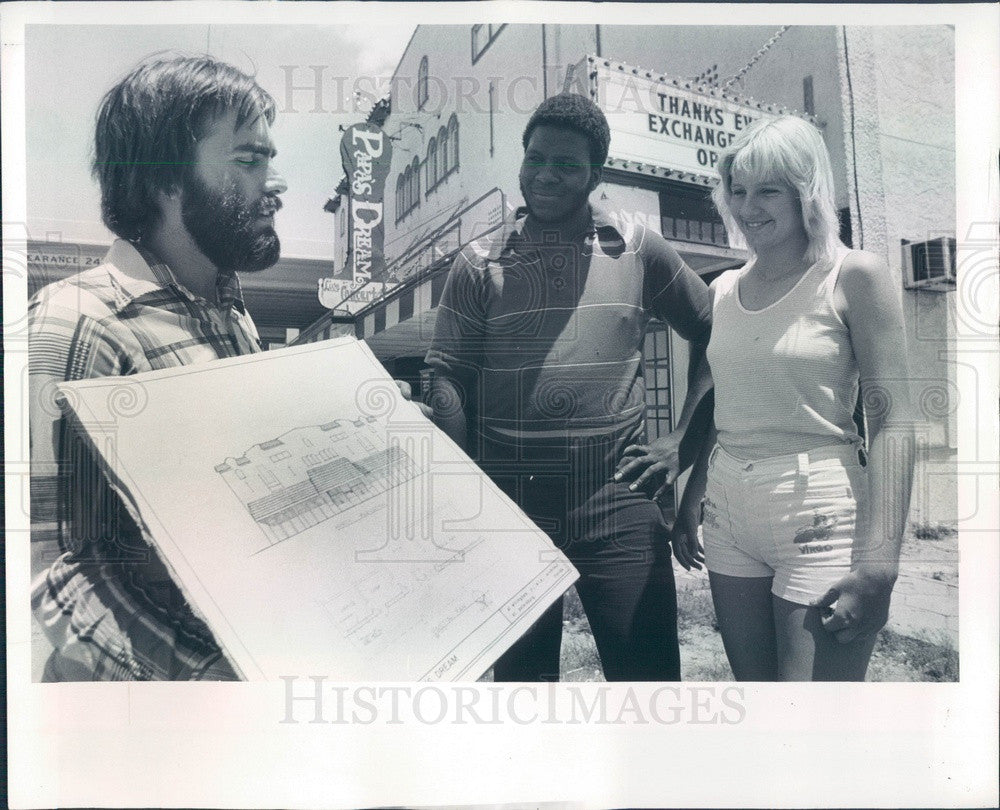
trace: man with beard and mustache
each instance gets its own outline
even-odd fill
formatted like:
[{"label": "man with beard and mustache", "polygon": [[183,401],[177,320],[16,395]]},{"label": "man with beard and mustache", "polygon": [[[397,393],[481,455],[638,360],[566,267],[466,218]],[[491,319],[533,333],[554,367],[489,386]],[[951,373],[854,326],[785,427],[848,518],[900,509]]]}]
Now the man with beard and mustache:
[{"label": "man with beard and mustache", "polygon": [[[625,234],[587,200],[600,181],[610,142],[609,127],[600,107],[582,96],[563,94],[545,100],[531,116],[523,134],[524,156],[519,179],[525,204],[504,226],[463,251],[450,271],[437,313],[435,335],[426,361],[434,370],[432,398],[436,422],[461,444],[568,556],[581,573],[577,585],[608,680],[680,680],[675,594],[668,533],[656,500],[679,473],[679,440],[706,392],[691,386],[675,434],[646,443],[642,348],[648,319],[659,317],[692,343],[692,363],[702,356],[710,327],[709,289],[662,237],[638,225]],[[493,666],[496,681],[558,680],[563,609],[561,599]],[[682,566],[700,568],[700,556],[679,545],[674,549]]]},{"label": "man with beard and mustache", "polygon": [[270,132],[275,115],[275,101],[249,76],[208,56],[155,58],[136,67],[104,96],[97,115],[93,171],[100,184],[103,223],[117,236],[102,264],[42,289],[29,303],[29,369],[33,521],[57,521],[60,554],[32,585],[32,610],[54,648],[42,680],[229,679],[236,678],[206,625],[195,615],[117,494],[107,485],[95,459],[69,428],[54,394],[58,381],[131,374],[262,351],[255,325],[244,307],[237,272],[258,272],[275,264],[281,250],[273,219],[287,185],[271,164],[275,151]]},{"label": "man with beard and mustache", "polygon": [[100,184],[103,223],[119,237],[99,266],[42,289],[29,304],[29,370],[33,522],[57,522],[60,554],[32,585],[32,608],[53,648],[42,680],[235,679],[207,626],[193,612],[118,495],[109,487],[92,455],[68,427],[55,396],[55,385],[63,381],[138,373],[262,351],[255,325],[244,307],[237,273],[262,271],[278,262],[280,246],[273,222],[287,184],[270,163],[276,153],[269,129],[275,118],[275,100],[248,75],[206,56],[156,58],[139,65],[104,96],[97,117],[93,171]]}]

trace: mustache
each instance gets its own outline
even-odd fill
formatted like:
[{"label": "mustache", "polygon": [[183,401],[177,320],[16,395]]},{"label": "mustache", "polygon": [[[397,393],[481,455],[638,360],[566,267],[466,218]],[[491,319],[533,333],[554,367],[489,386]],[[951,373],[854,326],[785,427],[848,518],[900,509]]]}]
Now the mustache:
[{"label": "mustache", "polygon": [[257,212],[257,216],[267,216],[281,210],[283,203],[278,195],[266,195],[262,200],[258,207]]}]

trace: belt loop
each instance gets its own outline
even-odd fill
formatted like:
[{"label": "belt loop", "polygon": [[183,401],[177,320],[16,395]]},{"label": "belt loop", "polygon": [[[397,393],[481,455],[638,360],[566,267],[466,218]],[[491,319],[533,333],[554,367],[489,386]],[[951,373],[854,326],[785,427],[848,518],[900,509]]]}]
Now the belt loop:
[{"label": "belt loop", "polygon": [[809,474],[809,455],[806,451],[797,455],[797,469],[798,475],[807,479]]}]

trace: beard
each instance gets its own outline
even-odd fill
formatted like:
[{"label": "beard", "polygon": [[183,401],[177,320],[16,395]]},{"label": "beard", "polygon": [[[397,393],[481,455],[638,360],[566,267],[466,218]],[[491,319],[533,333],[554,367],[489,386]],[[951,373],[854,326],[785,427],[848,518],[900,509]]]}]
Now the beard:
[{"label": "beard", "polygon": [[200,251],[224,274],[239,272],[258,272],[274,265],[280,257],[280,241],[273,227],[259,223],[258,218],[266,211],[281,209],[281,200],[274,195],[265,195],[256,203],[249,202],[232,182],[221,189],[212,188],[191,173],[184,184],[181,213],[183,223]]}]

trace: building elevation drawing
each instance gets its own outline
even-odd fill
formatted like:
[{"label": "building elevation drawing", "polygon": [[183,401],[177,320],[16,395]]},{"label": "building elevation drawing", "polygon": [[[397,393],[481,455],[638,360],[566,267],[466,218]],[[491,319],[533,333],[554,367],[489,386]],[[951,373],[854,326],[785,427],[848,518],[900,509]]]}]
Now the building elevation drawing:
[{"label": "building elevation drawing", "polygon": [[278,437],[253,445],[240,456],[227,458],[215,468],[261,528],[267,540],[265,548],[274,545],[354,507],[416,476],[419,471],[410,456],[398,446],[386,442],[384,425],[378,424],[375,417],[367,416],[352,420],[339,420],[294,429]]}]

